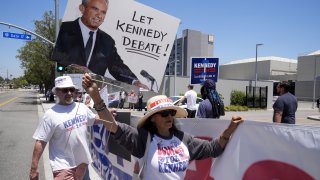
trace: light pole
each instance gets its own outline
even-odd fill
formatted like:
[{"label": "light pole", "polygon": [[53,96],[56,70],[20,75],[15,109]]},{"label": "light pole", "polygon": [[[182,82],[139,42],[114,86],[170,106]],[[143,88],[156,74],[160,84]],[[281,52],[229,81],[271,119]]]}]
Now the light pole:
[{"label": "light pole", "polygon": [[258,61],[257,62],[258,52],[258,46],[262,46],[263,45],[261,42],[260,44],[256,44],[256,56],[255,71],[255,87],[256,89],[256,85],[258,77],[257,67]]},{"label": "light pole", "polygon": [[59,28],[60,27],[59,22],[59,0],[55,0],[55,22],[56,26],[55,31],[55,43],[57,39],[58,38]]},{"label": "light pole", "polygon": [[175,41],[175,56],[174,63],[175,61],[174,66],[175,67],[174,74],[174,95],[176,95],[176,83],[177,69],[177,43],[178,45],[177,40],[177,36],[176,34]]},{"label": "light pole", "polygon": [[[175,63],[174,65],[175,65],[174,80],[174,95],[176,95],[176,83],[177,69],[177,61],[178,63],[177,55],[177,51],[178,51],[177,47],[178,43],[177,44],[178,38],[177,40],[177,35],[176,33],[175,40],[175,61],[174,59]],[[182,23],[182,21],[180,21],[179,25],[183,24]],[[183,48],[182,51],[180,52],[183,52]],[[182,58],[181,60],[183,60]],[[182,38],[183,40],[183,37]]]},{"label": "light pole", "polygon": [[[60,25],[59,24],[59,0],[55,0],[55,22],[56,26],[55,31],[55,44],[56,42],[58,37]],[[58,77],[57,66],[57,61],[55,64],[55,72],[54,70],[55,74],[55,77]]]},{"label": "light pole", "polygon": [[315,55],[314,60],[314,73],[313,88],[313,98],[312,109],[316,108],[315,107],[315,103],[316,95],[315,97],[316,93],[316,88],[317,74],[317,59],[318,55]]}]

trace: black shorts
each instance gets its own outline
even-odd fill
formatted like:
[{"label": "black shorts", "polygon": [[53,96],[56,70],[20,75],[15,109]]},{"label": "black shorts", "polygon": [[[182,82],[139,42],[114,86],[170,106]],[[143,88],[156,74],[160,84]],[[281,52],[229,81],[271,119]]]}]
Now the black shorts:
[{"label": "black shorts", "polygon": [[196,110],[192,110],[186,109],[188,113],[188,116],[186,117],[191,118],[195,118],[196,112]]}]

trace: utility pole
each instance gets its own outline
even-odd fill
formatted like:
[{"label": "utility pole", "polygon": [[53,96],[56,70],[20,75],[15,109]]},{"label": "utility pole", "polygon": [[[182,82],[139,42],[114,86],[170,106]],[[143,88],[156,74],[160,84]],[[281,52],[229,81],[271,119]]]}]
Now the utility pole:
[{"label": "utility pole", "polygon": [[59,0],[55,0],[55,21],[56,25],[55,32],[55,38],[57,41],[59,30],[59,26],[60,28],[59,23]]},{"label": "utility pole", "polygon": [[[56,26],[55,31],[55,42],[57,42],[57,40],[59,32],[59,26],[60,28],[59,21],[59,0],[55,0],[55,22]],[[54,69],[55,73],[55,77],[57,77],[59,73],[57,71],[57,63],[55,63],[55,71]]]},{"label": "utility pole", "polygon": [[258,77],[257,65],[258,63],[257,58],[258,60],[258,46],[262,46],[263,45],[261,42],[260,44],[256,44],[256,56],[255,71],[255,87],[256,89],[256,85]]},{"label": "utility pole", "polygon": [[175,67],[174,65],[175,69],[174,76],[174,94],[173,94],[175,97],[176,93],[176,83],[177,69],[177,63],[176,65],[177,61],[177,36],[176,34],[175,41],[175,54],[174,63]]}]

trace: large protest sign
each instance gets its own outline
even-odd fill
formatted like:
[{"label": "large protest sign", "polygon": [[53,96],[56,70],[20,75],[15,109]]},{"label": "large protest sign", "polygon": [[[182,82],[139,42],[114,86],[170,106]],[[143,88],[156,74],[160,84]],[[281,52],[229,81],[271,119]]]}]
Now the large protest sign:
[{"label": "large protest sign", "polygon": [[[109,0],[108,10],[104,21],[101,25],[96,33],[95,43],[87,62],[85,50],[86,45],[82,37],[78,18],[82,16],[79,7],[81,0],[69,0],[65,12],[63,19],[63,23],[61,27],[53,55],[53,60],[65,65],[76,64],[82,66],[87,66],[92,72],[115,80],[148,88],[150,90],[158,92],[169,57],[180,21],[181,20],[132,0]],[[89,34],[86,40],[90,39]],[[113,39],[115,43],[115,48],[114,48]]]},{"label": "large protest sign", "polygon": [[[222,155],[216,159],[210,158],[199,161],[191,161],[188,167],[185,179],[197,179],[201,180],[208,179],[307,179],[320,179],[320,173],[319,169],[320,165],[320,126],[291,125],[249,121],[245,121],[235,132]],[[131,179],[136,163],[135,159],[131,157],[131,161],[126,160],[109,152],[105,141],[108,139],[108,132],[101,126],[94,129],[93,138],[91,142],[92,152],[94,159],[94,167],[103,179]],[[179,119],[177,126],[184,131],[203,139],[210,140],[219,137],[220,133],[228,126],[230,120],[212,119]]]}]

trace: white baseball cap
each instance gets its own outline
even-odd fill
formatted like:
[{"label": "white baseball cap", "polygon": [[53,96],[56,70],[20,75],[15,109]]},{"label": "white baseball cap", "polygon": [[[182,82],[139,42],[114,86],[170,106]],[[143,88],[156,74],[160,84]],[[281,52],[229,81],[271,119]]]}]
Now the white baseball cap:
[{"label": "white baseball cap", "polygon": [[55,80],[55,87],[52,89],[53,93],[56,93],[56,88],[75,88],[75,85],[74,85],[70,76],[59,76],[61,77],[57,77]]}]

